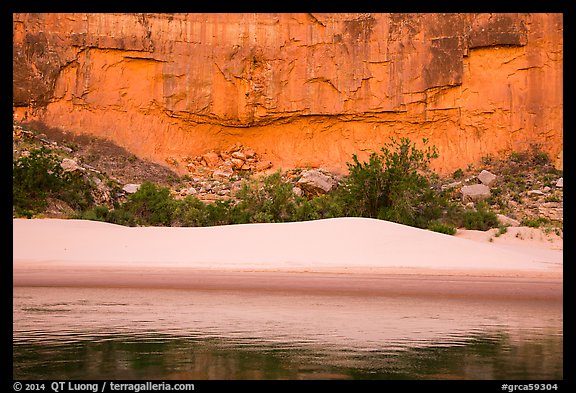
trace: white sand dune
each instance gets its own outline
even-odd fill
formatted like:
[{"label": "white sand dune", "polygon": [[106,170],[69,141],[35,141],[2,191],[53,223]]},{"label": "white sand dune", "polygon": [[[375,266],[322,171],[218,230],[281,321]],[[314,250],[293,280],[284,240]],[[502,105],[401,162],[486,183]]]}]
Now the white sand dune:
[{"label": "white sand dune", "polygon": [[[128,285],[137,281],[142,285],[196,282],[203,285],[216,275],[205,275],[207,271],[220,273],[219,280],[248,287],[258,280],[260,287],[269,286],[283,274],[283,285],[288,285],[287,273],[300,273],[299,279],[290,276],[292,281],[303,280],[303,274],[320,273],[344,276],[349,275],[383,274],[394,275],[400,274],[501,277],[553,277],[557,285],[562,279],[562,250],[493,244],[455,237],[385,221],[360,218],[338,218],[317,221],[270,224],[253,224],[198,228],[128,227],[93,221],[49,219],[13,219],[13,249],[14,285],[101,285],[109,280],[111,285]],[[224,272],[237,274],[224,279]],[[251,276],[245,274],[238,276],[242,272],[252,272]],[[332,280],[329,285],[336,287],[336,281]],[[317,285],[310,280],[309,286]],[[258,275],[253,272],[268,273]]]},{"label": "white sand dune", "polygon": [[13,223],[14,233],[13,261],[26,262],[56,262],[69,264],[149,266],[285,270],[313,270],[317,268],[417,268],[475,270],[541,270],[562,269],[562,251],[509,248],[464,239],[385,221],[361,218],[337,218],[316,221],[270,224],[251,224],[198,228],[126,227],[93,221],[49,219],[39,220],[15,219]]}]

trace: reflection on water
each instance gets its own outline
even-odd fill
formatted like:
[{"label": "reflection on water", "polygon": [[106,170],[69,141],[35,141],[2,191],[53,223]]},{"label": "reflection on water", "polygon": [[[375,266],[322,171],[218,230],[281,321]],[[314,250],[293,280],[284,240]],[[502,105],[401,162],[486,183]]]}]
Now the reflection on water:
[{"label": "reflection on water", "polygon": [[563,350],[562,305],[556,303],[511,301],[506,302],[435,298],[338,296],[256,292],[73,288],[16,288],[14,292],[14,360],[14,379],[327,379],[561,379]]}]

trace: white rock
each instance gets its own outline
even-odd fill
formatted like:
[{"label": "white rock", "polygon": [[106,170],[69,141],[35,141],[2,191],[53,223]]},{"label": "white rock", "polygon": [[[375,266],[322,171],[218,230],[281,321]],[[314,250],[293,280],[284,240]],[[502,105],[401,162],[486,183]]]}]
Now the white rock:
[{"label": "white rock", "polygon": [[485,185],[489,187],[493,185],[497,178],[497,176],[488,171],[484,170],[482,170],[480,174],[477,176],[480,181]]},{"label": "white rock", "polygon": [[131,194],[136,193],[139,189],[141,185],[139,184],[126,184],[123,188],[123,190],[127,193]]},{"label": "white rock", "polygon": [[563,188],[563,177],[562,177],[557,181],[556,186],[556,187],[561,188]]},{"label": "white rock", "polygon": [[70,172],[78,170],[82,170],[82,168],[78,165],[76,161],[72,160],[73,159],[64,158],[61,163],[60,165],[64,171],[65,172]]},{"label": "white rock", "polygon": [[471,201],[474,202],[486,199],[490,197],[491,195],[489,187],[483,184],[476,184],[470,185],[463,186],[461,190],[463,202]]}]

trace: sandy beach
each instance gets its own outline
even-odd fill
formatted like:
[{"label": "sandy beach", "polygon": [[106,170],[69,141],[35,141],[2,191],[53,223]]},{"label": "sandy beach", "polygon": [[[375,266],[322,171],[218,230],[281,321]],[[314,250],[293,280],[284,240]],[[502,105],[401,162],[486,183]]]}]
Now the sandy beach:
[{"label": "sandy beach", "polygon": [[326,220],[293,223],[236,225],[203,228],[127,227],[92,221],[49,219],[13,219],[13,286],[137,287],[275,291],[304,291],[318,293],[438,296],[525,299],[562,300],[563,250],[561,239],[546,236],[531,228],[511,227],[506,234],[495,238],[491,232],[459,231],[455,237],[389,222],[362,218],[338,218]]}]

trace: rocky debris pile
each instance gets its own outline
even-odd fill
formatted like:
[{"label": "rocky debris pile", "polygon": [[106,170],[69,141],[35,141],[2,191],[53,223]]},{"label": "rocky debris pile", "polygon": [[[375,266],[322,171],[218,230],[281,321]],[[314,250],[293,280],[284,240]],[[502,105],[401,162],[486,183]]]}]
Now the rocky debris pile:
[{"label": "rocky debris pile", "polygon": [[34,133],[30,131],[24,130],[21,125],[14,124],[13,127],[13,140],[14,142],[22,140],[25,137],[32,138],[34,137]]},{"label": "rocky debris pile", "polygon": [[206,152],[205,154],[192,158],[184,156],[183,160],[186,164],[186,168],[189,174],[193,176],[210,177],[222,180],[230,179],[236,173],[247,172],[254,173],[266,171],[272,167],[272,162],[268,160],[264,160],[258,155],[254,149],[239,144],[235,144],[228,149],[219,152],[213,151]]},{"label": "rocky debris pile", "polygon": [[[191,159],[184,159],[188,173],[187,180],[181,186],[174,190],[173,194],[177,199],[192,195],[206,202],[217,200],[231,199],[242,186],[242,179],[248,176],[271,174],[272,162],[268,160],[263,160],[254,149],[240,144],[235,144],[225,151],[211,151]],[[284,180],[292,182],[294,193],[299,196],[311,197],[325,194],[336,188],[338,181],[338,176],[323,169],[292,169],[282,174]]]},{"label": "rocky debris pile", "polygon": [[[221,200],[234,199],[237,193],[241,188],[245,179],[249,179],[242,173],[234,172],[229,176],[221,177],[218,172],[223,169],[216,169],[211,175],[211,177],[201,176],[188,177],[188,180],[181,183],[179,187],[175,188],[172,193],[175,198],[180,199],[192,195],[203,201],[208,202],[216,200]],[[320,195],[325,194],[335,189],[338,184],[339,176],[324,169],[297,169],[286,170],[282,175],[283,180],[292,184],[294,194],[298,196],[311,198]]]},{"label": "rocky debris pile", "polygon": [[552,221],[563,222],[563,177],[554,176],[553,172],[546,172],[546,166],[542,173],[538,173],[538,168],[533,168],[529,171],[524,171],[519,175],[511,175],[505,168],[500,175],[484,169],[477,174],[470,176],[462,180],[448,182],[441,186],[441,190],[451,190],[454,198],[460,198],[462,203],[470,209],[482,201],[488,202],[491,206],[492,210],[496,212],[500,222],[504,225],[517,226],[521,225],[522,220],[543,217]]},{"label": "rocky debris pile", "polygon": [[181,183],[180,185],[172,190],[172,195],[177,199],[181,199],[191,195],[205,202],[209,202],[217,200],[224,200],[231,199],[235,193],[239,190],[242,185],[242,179],[235,175],[234,175],[229,178],[210,178],[194,177]]}]

